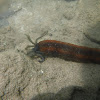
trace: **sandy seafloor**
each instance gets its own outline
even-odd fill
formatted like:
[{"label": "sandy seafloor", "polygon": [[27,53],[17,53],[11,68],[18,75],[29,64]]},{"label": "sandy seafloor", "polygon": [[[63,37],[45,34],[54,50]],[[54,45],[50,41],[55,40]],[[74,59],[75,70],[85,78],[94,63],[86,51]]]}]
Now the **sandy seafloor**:
[{"label": "sandy seafloor", "polygon": [[87,34],[91,37],[97,40],[100,40],[100,0],[9,0],[0,0],[0,100],[100,100],[100,65],[90,63],[90,64],[67,61],[63,60],[59,58],[47,58],[44,62],[40,64],[37,59],[32,59],[20,51],[25,51],[26,46],[32,44],[28,40],[24,34],[29,34],[33,41],[46,31],[48,31],[48,34],[38,41],[49,39],[50,40],[57,40],[74,44],[82,46],[94,47],[95,48],[100,48],[100,45],[94,43],[87,39],[83,33]]}]

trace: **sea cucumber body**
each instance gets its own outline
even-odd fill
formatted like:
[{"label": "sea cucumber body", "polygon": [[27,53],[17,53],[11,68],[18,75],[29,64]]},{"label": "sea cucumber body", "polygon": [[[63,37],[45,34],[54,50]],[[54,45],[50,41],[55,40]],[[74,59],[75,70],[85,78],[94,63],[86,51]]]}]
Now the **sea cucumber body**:
[{"label": "sea cucumber body", "polygon": [[98,48],[92,48],[81,46],[76,45],[72,44],[59,41],[53,40],[43,40],[45,41],[41,41],[36,45],[38,45],[38,49],[37,51],[41,52],[46,56],[57,57],[61,58],[65,60],[68,60],[78,62],[94,63],[100,64],[100,49]]}]

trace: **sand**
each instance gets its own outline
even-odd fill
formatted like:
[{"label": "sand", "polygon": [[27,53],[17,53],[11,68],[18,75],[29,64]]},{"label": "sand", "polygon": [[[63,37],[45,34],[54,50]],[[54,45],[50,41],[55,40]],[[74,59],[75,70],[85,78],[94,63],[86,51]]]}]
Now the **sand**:
[{"label": "sand", "polygon": [[1,7],[3,9],[0,13],[0,100],[100,100],[100,65],[90,63],[90,64],[67,61],[63,60],[59,58],[47,58],[43,63],[39,63],[37,59],[32,59],[22,52],[21,51],[27,52],[25,50],[26,45],[32,45],[28,40],[25,35],[26,34],[30,35],[31,39],[35,42],[35,40],[45,32],[48,31],[48,34],[38,41],[49,39],[50,40],[57,40],[74,44],[84,46],[92,47],[96,48],[100,48],[100,45],[92,42],[87,38],[85,37],[84,33],[88,34],[91,37],[97,40],[100,40],[100,1],[98,0],[9,0],[3,3],[1,0],[0,5],[4,5],[5,9]]}]

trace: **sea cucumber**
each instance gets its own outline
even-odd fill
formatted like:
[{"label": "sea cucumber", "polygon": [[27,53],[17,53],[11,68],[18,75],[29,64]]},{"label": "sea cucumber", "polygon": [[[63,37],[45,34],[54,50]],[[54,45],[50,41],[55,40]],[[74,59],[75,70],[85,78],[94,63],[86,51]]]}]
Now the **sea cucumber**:
[{"label": "sea cucumber", "polygon": [[67,43],[63,42],[54,40],[44,40],[37,43],[37,40],[44,36],[42,36],[37,39],[35,43],[33,43],[29,36],[27,35],[28,38],[31,43],[34,44],[34,47],[31,51],[31,53],[27,53],[32,55],[30,56],[39,56],[41,59],[40,63],[41,62],[43,62],[44,61],[46,56],[49,57],[49,56],[52,57],[56,57],[66,60],[78,62],[89,63],[93,63],[100,64],[100,49],[98,48],[91,48],[83,46],[73,45],[75,44]]}]

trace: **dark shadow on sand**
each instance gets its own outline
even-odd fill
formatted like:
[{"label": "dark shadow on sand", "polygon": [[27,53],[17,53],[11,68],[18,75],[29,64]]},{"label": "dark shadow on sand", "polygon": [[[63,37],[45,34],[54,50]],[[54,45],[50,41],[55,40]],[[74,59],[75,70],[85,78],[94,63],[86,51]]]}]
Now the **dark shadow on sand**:
[{"label": "dark shadow on sand", "polygon": [[[31,100],[100,100],[100,88],[97,93],[96,91],[96,94],[92,94],[85,89],[80,87],[75,87],[71,86],[73,87],[62,88],[59,92],[58,90],[58,93],[54,94],[55,93],[48,93],[40,94],[32,98]],[[69,88],[72,89],[69,94],[70,94],[68,97],[68,90]]]}]

